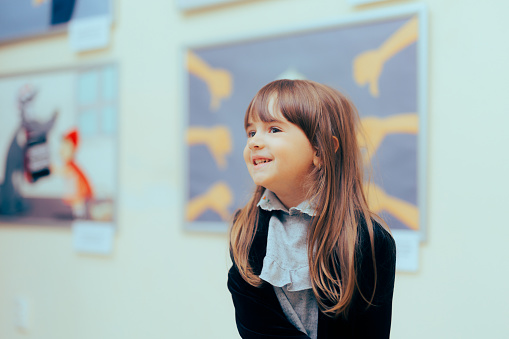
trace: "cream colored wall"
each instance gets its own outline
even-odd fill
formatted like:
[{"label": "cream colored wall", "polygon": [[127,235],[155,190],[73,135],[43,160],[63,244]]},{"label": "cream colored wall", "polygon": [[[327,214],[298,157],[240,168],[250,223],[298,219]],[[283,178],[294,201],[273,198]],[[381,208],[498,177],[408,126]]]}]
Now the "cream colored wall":
[{"label": "cream colored wall", "polygon": [[[106,258],[78,255],[73,252],[69,229],[0,226],[0,338],[55,339],[150,338],[238,338],[230,296],[226,289],[227,245],[226,235],[193,234],[182,232],[181,145],[183,118],[181,113],[179,47],[186,42],[283,28],[291,25],[347,15],[352,12],[416,2],[396,0],[352,10],[346,1],[310,0],[258,0],[182,15],[175,9],[175,0],[144,1],[124,0],[115,2],[117,18],[110,47],[104,50],[79,54],[70,53],[65,35],[41,38],[0,46],[0,74],[110,61],[117,61],[120,67],[120,165],[119,232],[115,239],[114,254]],[[509,48],[507,41],[509,3],[502,1],[426,0],[430,12],[429,90],[429,140],[428,185],[429,209],[428,242],[422,246],[419,272],[412,274],[398,274],[394,300],[392,338],[506,338],[509,334],[508,256],[504,247],[509,237],[509,229],[506,216],[509,164],[507,147],[509,143],[509,103],[507,99]],[[30,322],[28,331],[20,332],[15,327],[14,299],[18,296],[25,297],[29,302]]]}]

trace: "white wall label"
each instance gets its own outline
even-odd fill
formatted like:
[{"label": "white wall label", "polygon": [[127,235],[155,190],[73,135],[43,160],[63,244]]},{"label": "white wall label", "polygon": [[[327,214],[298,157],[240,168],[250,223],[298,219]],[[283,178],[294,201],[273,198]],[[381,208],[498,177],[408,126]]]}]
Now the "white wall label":
[{"label": "white wall label", "polygon": [[392,230],[391,232],[396,244],[397,255],[396,256],[396,271],[414,272],[418,271],[419,257],[420,233],[414,231],[400,230]]},{"label": "white wall label", "polygon": [[72,226],[73,247],[76,252],[94,254],[111,254],[113,245],[114,228],[112,224],[108,223],[85,221],[75,221]]},{"label": "white wall label", "polygon": [[110,39],[110,35],[111,17],[108,15],[103,15],[94,17],[79,19],[73,19],[69,25],[69,43],[72,50],[77,52],[98,49],[106,47],[109,43]]}]

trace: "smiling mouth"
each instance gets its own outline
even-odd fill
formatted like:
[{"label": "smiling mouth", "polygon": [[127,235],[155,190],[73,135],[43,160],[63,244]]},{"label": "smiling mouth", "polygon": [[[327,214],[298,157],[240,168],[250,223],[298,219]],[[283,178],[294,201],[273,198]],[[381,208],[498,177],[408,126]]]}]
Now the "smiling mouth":
[{"label": "smiling mouth", "polygon": [[273,161],[269,159],[255,159],[257,160],[253,160],[253,163],[255,166],[261,164],[267,163]]}]

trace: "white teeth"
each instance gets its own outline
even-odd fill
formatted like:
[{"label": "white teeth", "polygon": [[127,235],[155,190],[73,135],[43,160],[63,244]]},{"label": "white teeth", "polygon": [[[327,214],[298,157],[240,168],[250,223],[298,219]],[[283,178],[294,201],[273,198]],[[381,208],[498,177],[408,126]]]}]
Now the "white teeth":
[{"label": "white teeth", "polygon": [[254,161],[255,165],[257,165],[261,163],[265,163],[269,161],[270,160],[264,159],[258,159]]}]

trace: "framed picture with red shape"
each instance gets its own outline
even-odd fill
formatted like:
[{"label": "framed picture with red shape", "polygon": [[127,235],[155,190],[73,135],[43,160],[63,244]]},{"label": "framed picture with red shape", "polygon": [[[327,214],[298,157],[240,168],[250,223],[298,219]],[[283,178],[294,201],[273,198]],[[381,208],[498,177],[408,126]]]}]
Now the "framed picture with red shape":
[{"label": "framed picture with red shape", "polygon": [[86,67],[51,70],[33,73],[7,75],[0,77],[0,180],[0,223],[12,225],[22,224],[56,226],[69,226],[76,221],[98,222],[111,224],[115,222],[117,194],[117,159],[118,111],[117,68],[115,64],[103,64]]}]

